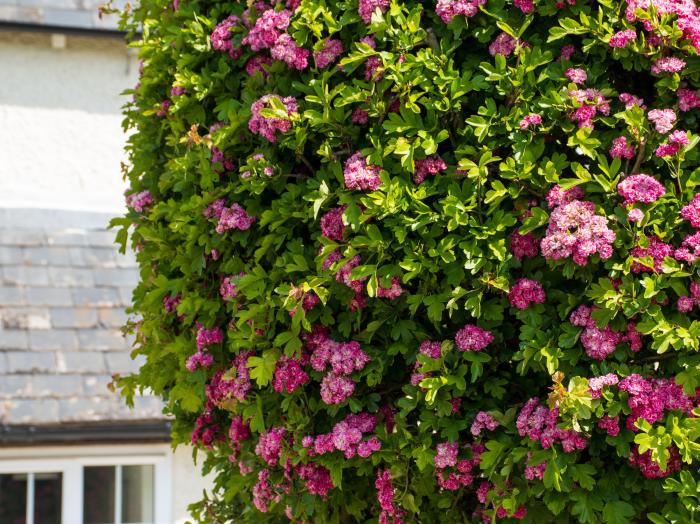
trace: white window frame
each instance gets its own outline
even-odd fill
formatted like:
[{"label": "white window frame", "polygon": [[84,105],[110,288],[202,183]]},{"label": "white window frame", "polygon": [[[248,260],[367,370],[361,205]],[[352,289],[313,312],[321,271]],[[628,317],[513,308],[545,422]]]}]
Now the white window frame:
[{"label": "white window frame", "polygon": [[62,472],[62,524],[83,524],[83,468],[87,466],[109,466],[154,465],[154,524],[170,524],[172,503],[172,452],[169,444],[142,444],[140,445],[93,445],[10,448],[0,448],[0,474],[32,474],[48,472]]}]

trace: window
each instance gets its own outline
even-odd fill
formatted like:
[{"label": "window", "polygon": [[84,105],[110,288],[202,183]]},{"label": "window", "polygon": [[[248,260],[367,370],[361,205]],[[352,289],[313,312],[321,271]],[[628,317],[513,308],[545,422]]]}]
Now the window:
[{"label": "window", "polygon": [[[88,446],[78,448],[22,448],[9,455],[0,452],[0,524],[167,524],[170,520],[171,487],[169,447],[145,445],[120,447]],[[17,454],[30,455],[23,458],[15,458]]]}]

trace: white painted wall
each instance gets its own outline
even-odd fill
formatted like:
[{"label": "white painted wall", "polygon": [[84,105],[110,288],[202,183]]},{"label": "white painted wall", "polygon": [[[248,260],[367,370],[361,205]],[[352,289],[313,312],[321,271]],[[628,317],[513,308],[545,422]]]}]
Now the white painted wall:
[{"label": "white painted wall", "polygon": [[211,490],[214,476],[202,477],[200,470],[203,454],[198,454],[198,465],[193,467],[192,456],[192,450],[191,446],[180,445],[173,454],[172,465],[172,508],[173,524],[185,524],[192,521],[187,510],[187,506],[202,499],[204,489]]},{"label": "white painted wall", "polygon": [[120,163],[126,158],[122,148],[126,140],[121,128],[120,108],[125,98],[118,93],[136,84],[138,64],[134,55],[119,38],[66,36],[64,49],[53,48],[51,35],[0,30],[0,202],[0,207],[30,207],[103,211],[120,211],[123,207],[123,193],[126,186],[121,178]]}]

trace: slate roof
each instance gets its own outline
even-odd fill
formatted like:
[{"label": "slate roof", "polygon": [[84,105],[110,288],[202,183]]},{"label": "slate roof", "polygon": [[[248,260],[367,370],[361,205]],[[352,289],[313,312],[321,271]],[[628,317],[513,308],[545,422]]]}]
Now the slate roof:
[{"label": "slate roof", "polygon": [[139,363],[130,359],[130,341],[123,336],[120,329],[126,319],[124,308],[129,304],[132,290],[139,277],[134,257],[121,255],[113,242],[114,232],[104,230],[110,215],[85,212],[0,209],[0,425],[38,425],[84,422],[163,419],[161,400],[152,396],[138,397],[133,411],[127,408],[121,398],[107,389],[113,373],[127,373],[138,368]]},{"label": "slate roof", "polygon": [[[57,27],[69,29],[77,29],[103,31],[112,31],[117,30],[118,16],[113,14],[104,14],[100,16],[99,6],[106,4],[106,0],[0,0],[0,21],[10,23]],[[111,6],[121,9],[126,4],[126,0],[114,0]]]}]

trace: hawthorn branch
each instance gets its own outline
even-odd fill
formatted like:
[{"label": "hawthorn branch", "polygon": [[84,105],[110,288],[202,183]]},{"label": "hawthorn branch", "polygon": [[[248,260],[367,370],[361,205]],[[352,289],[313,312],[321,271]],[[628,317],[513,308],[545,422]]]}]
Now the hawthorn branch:
[{"label": "hawthorn branch", "polygon": [[631,172],[633,174],[638,172],[641,166],[645,153],[647,141],[646,139],[642,139],[636,159]]}]

